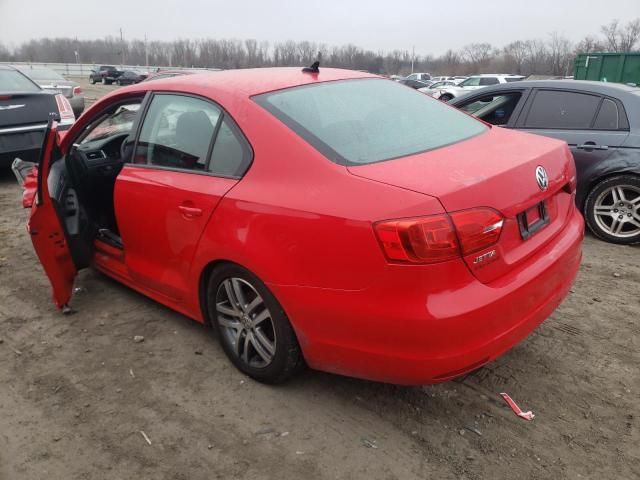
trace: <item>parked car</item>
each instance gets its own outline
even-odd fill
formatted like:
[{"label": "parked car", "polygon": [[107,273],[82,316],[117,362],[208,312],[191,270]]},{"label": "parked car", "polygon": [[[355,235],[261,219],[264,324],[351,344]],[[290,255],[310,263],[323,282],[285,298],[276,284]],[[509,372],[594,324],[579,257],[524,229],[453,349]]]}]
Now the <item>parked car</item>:
[{"label": "parked car", "polygon": [[8,167],[17,156],[26,161],[35,161],[38,157],[43,141],[45,129],[50,119],[57,118],[60,123],[60,130],[68,129],[75,119],[72,108],[64,95],[51,93],[44,90],[28,77],[18,70],[9,66],[0,65],[0,167]]},{"label": "parked car", "polygon": [[585,81],[552,80],[548,81],[525,81],[512,84],[496,85],[451,101],[450,104],[494,125],[540,134],[567,142],[575,159],[578,182],[576,204],[583,213],[592,232],[601,239],[615,243],[628,244],[640,243],[640,89],[617,84]]},{"label": "parked car", "polygon": [[432,77],[431,80],[435,82],[448,81],[454,82],[456,84],[461,83],[462,81],[467,79],[469,77],[463,76],[440,76],[436,77]]},{"label": "parked car", "polygon": [[84,95],[81,88],[77,82],[67,80],[61,75],[53,70],[46,68],[25,68],[20,68],[21,72],[26,75],[43,89],[51,92],[63,94],[68,100],[72,107],[75,117],[79,117],[84,110],[85,106],[85,102]]},{"label": "parked car", "polygon": [[404,78],[407,80],[412,80],[427,81],[432,79],[431,74],[427,73],[412,73]]},{"label": "parked car", "polygon": [[132,70],[126,70],[116,79],[116,83],[121,86],[134,84],[145,80],[148,76],[147,72],[143,72]]},{"label": "parked car", "polygon": [[431,84],[432,82],[428,80],[425,81],[410,79],[405,78],[398,81],[401,84],[410,87],[414,89],[428,88]]},{"label": "parked car", "polygon": [[495,74],[483,74],[469,77],[461,82],[456,86],[450,86],[442,89],[436,94],[433,97],[441,100],[447,102],[454,98],[461,96],[471,91],[486,87],[487,86],[513,82],[522,80],[526,77],[519,75]]},{"label": "parked car", "polygon": [[179,76],[186,75],[190,75],[198,73],[203,73],[203,70],[185,69],[183,70],[175,69],[173,70],[162,70],[155,73],[149,75],[144,81],[151,81],[164,79]]},{"label": "parked car", "polygon": [[420,92],[433,97],[437,95],[438,97],[441,90],[447,87],[456,86],[457,84],[451,80],[445,81],[437,81],[431,84],[427,87],[423,87],[418,89]]},{"label": "parked car", "polygon": [[[56,306],[67,311],[77,270],[90,266],[196,320],[213,324],[228,358],[244,373],[262,382],[283,382],[303,365],[340,374],[402,384],[440,382],[479,368],[521,341],[547,317],[566,296],[579,268],[584,221],[574,205],[575,169],[566,143],[490,126],[390,80],[361,72],[320,68],[320,74],[288,68],[225,70],[204,76],[182,76],[160,82],[145,82],[112,92],[92,106],[55,147],[55,124],[50,130],[36,182],[31,174],[24,197],[30,205],[39,184],[38,204],[30,207],[29,231],[40,233],[30,237],[52,286]],[[129,130],[103,134],[125,108],[136,117]]]},{"label": "parked car", "polygon": [[123,72],[116,67],[108,65],[102,65],[100,66],[96,66],[91,72],[89,76],[90,81],[92,84],[101,83],[109,85],[116,81],[120,77]]}]

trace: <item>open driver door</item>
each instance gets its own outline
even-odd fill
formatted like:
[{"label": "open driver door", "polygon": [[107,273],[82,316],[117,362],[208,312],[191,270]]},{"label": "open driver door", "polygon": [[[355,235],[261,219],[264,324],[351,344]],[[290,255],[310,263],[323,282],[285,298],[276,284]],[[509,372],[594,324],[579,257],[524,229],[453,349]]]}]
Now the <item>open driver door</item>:
[{"label": "open driver door", "polygon": [[52,286],[53,300],[57,307],[65,313],[70,310],[68,304],[72,294],[73,284],[78,271],[71,255],[66,233],[57,211],[50,191],[49,176],[54,159],[54,153],[57,148],[57,122],[50,121],[45,132],[43,144],[37,166],[31,169],[24,180],[23,185],[25,189],[23,197],[23,206],[31,208],[27,229],[38,257]]}]

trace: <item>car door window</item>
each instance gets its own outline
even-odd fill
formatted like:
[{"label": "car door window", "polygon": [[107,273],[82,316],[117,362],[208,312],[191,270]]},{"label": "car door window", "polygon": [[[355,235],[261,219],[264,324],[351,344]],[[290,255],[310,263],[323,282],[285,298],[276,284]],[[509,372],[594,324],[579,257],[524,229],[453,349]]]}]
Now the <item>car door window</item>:
[{"label": "car door window", "polygon": [[252,152],[246,140],[236,125],[235,125],[226,114],[217,133],[212,153],[212,157],[209,166],[209,171],[215,175],[230,177],[240,177],[244,174],[251,162],[252,158]]},{"label": "car door window", "polygon": [[615,102],[609,99],[604,99],[593,126],[594,129],[603,130],[617,130],[620,128],[619,123],[619,117],[618,108]]},{"label": "car door window", "polygon": [[136,163],[144,163],[164,167],[200,171],[206,171],[208,153],[216,126],[221,115],[221,110],[210,102],[190,96],[161,94],[153,97],[147,113],[143,122],[134,157]]},{"label": "car door window", "polygon": [[460,109],[493,125],[506,125],[509,121],[521,97],[521,92],[509,92],[511,93],[491,94],[474,99],[469,103],[460,107]]},{"label": "car door window", "polygon": [[494,85],[499,83],[499,80],[495,77],[481,77],[480,80],[479,85],[482,86]]},{"label": "car door window", "polygon": [[589,129],[591,125],[599,105],[601,97],[594,95],[573,92],[553,90],[540,90],[536,94],[524,124],[525,128],[573,129]]}]

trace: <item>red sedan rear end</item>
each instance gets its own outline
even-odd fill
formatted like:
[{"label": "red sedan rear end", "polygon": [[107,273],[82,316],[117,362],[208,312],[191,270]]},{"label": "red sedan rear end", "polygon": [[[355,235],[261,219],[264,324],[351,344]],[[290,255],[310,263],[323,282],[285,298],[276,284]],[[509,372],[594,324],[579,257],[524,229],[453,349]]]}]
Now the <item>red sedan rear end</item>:
[{"label": "red sedan rear end", "polygon": [[[576,172],[566,143],[489,126],[405,86],[367,74],[329,69],[314,73],[291,68],[218,72],[147,82],[120,90],[95,105],[65,137],[59,149],[65,155],[81,144],[83,158],[99,158],[103,167],[111,155],[123,155],[111,192],[96,208],[111,205],[109,225],[96,221],[93,265],[122,282],[199,321],[209,321],[218,329],[224,350],[238,369],[263,382],[278,382],[290,377],[302,362],[321,370],[391,383],[420,384],[447,380],[482,366],[518,343],[550,315],[566,295],[579,269],[584,223],[574,204]],[[63,307],[71,297],[74,255],[60,256],[61,245],[40,237],[33,242],[54,286],[56,304]],[[120,124],[115,136],[88,141],[96,119],[121,115],[124,102],[133,122]],[[40,170],[49,176],[49,183],[65,190],[46,163]],[[32,212],[31,230],[43,229]]]}]

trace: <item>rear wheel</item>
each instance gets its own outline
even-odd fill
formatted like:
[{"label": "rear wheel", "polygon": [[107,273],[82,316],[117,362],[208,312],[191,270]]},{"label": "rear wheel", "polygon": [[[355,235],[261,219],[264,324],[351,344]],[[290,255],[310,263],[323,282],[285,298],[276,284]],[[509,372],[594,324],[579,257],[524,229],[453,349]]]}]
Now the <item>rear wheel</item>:
[{"label": "rear wheel", "polygon": [[592,232],[601,239],[614,243],[623,244],[635,244],[640,243],[640,177],[632,175],[619,175],[606,179],[599,183],[590,191],[585,203],[585,216],[587,224]]},{"label": "rear wheel", "polygon": [[236,265],[226,264],[215,269],[210,276],[207,291],[208,316],[216,331],[226,355],[239,370],[258,381],[271,384],[284,382],[302,368],[304,361],[294,332],[282,307],[263,282],[250,272]]}]

